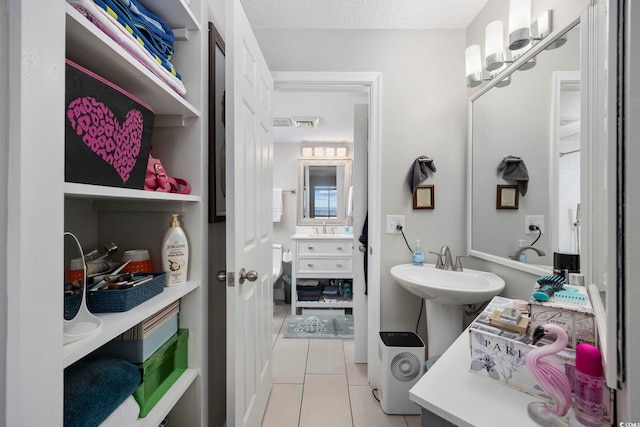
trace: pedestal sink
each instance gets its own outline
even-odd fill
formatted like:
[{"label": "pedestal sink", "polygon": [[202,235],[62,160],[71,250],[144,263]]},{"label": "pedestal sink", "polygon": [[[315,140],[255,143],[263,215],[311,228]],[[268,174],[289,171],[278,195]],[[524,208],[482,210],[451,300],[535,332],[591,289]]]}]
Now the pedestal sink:
[{"label": "pedestal sink", "polygon": [[401,264],[391,268],[390,273],[399,284],[413,294],[425,299],[428,340],[428,356],[441,355],[455,340],[463,330],[463,305],[485,302],[498,294],[504,289],[505,283],[503,279],[493,273],[467,269],[461,272],[448,270],[438,269],[433,265],[416,266],[412,264]]}]

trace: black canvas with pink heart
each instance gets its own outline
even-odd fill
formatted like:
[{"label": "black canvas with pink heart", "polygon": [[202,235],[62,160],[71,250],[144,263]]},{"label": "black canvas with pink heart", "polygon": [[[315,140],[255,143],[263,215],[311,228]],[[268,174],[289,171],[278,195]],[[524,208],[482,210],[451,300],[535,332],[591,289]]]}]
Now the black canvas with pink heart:
[{"label": "black canvas with pink heart", "polygon": [[143,189],[154,121],[154,113],[149,107],[119,87],[96,74],[68,60],[66,64],[65,115],[65,181],[70,182],[137,189]]}]

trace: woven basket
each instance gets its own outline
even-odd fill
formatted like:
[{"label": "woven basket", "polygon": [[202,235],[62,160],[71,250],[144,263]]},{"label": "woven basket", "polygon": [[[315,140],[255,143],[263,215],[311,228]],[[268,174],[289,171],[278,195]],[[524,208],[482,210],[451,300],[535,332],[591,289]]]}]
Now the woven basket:
[{"label": "woven basket", "polygon": [[89,310],[94,313],[119,312],[127,311],[137,306],[163,292],[165,282],[166,274],[163,272],[159,273],[137,273],[140,274],[153,274],[154,278],[150,281],[128,289],[116,290],[101,290],[89,291],[87,297],[87,303]]}]

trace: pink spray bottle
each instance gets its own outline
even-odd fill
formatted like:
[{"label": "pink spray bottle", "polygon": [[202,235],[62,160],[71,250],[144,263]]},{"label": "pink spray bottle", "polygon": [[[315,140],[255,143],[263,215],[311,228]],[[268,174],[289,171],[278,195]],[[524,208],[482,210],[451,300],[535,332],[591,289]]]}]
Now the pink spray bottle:
[{"label": "pink spray bottle", "polygon": [[576,351],[576,366],[574,384],[574,398],[573,407],[574,411],[573,418],[580,424],[576,424],[573,419],[569,426],[580,425],[591,427],[598,427],[604,425],[603,386],[604,388],[602,361],[602,357],[598,348],[586,343],[582,343],[577,346]]}]

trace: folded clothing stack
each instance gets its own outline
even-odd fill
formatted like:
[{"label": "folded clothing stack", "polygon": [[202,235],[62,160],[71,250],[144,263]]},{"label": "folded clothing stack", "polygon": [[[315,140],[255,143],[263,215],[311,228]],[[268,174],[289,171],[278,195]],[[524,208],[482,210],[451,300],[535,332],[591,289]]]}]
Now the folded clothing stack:
[{"label": "folded clothing stack", "polygon": [[322,294],[322,289],[320,285],[318,280],[308,279],[302,279],[298,280],[297,279],[296,288],[299,301],[319,301]]},{"label": "folded clothing stack", "polygon": [[180,79],[180,75],[169,61],[173,53],[173,49],[174,35],[170,28],[159,18],[153,15],[138,3],[134,0],[94,0],[95,4],[103,9],[121,25],[129,31],[142,46],[165,68],[173,75]]},{"label": "folded clothing stack", "polygon": [[96,26],[180,95],[184,96],[186,91],[180,75],[170,61],[173,54],[174,35],[170,28],[159,18],[150,13],[134,0],[66,0],[71,5]]},{"label": "folded clothing stack", "polygon": [[325,286],[322,293],[325,300],[337,300],[338,298],[338,291],[340,289],[336,286],[332,286],[328,285],[330,286]]},{"label": "folded clothing stack", "polygon": [[[129,362],[116,358],[88,358],[77,362],[64,370],[64,427],[75,427],[98,426],[104,421],[134,393],[141,381],[141,375],[137,367]],[[133,404],[131,412],[138,418],[139,406]]]}]

